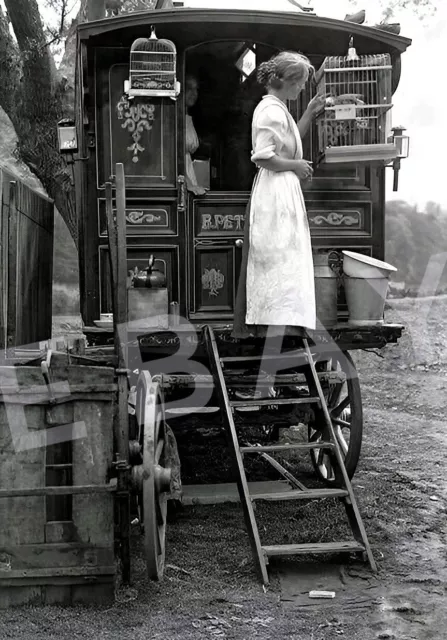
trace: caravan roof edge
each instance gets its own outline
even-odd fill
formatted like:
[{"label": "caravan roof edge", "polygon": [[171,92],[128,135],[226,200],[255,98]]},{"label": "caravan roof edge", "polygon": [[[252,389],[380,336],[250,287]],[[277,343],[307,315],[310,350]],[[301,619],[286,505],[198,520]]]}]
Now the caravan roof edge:
[{"label": "caravan roof edge", "polygon": [[100,35],[149,23],[153,24],[164,23],[178,24],[194,22],[199,23],[208,22],[216,24],[236,21],[240,24],[256,24],[283,25],[314,28],[336,32],[343,34],[363,37],[382,43],[400,53],[404,52],[412,43],[411,39],[370,26],[361,25],[343,20],[339,20],[322,16],[311,15],[307,13],[289,12],[257,11],[245,10],[176,8],[167,10],[155,10],[131,13],[114,17],[83,23],[78,26],[78,31],[81,41]]}]

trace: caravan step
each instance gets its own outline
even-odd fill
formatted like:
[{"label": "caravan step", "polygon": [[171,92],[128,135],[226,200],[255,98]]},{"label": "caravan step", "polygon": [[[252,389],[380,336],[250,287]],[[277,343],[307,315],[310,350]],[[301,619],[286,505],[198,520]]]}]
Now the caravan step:
[{"label": "caravan step", "polygon": [[283,545],[277,545],[261,546],[262,550],[267,557],[313,554],[338,553],[353,553],[364,552],[365,548],[361,543],[354,541],[345,541],[347,542],[323,543],[314,543]]},{"label": "caravan step", "polygon": [[255,494],[250,496],[252,500],[278,501],[299,500],[306,500],[337,497],[338,498],[347,497],[349,494],[347,490],[343,489],[332,489],[318,489],[294,490],[286,492]]},{"label": "caravan step", "polygon": [[242,407],[282,405],[314,404],[320,404],[319,398],[315,397],[308,397],[294,398],[288,398],[290,399],[282,398],[278,399],[276,398],[244,400],[236,400],[230,401],[230,407]]}]

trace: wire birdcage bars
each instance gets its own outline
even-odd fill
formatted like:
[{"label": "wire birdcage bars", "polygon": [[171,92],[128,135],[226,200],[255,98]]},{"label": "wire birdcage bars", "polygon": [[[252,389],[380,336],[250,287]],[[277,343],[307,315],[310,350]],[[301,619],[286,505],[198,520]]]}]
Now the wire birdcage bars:
[{"label": "wire birdcage bars", "polygon": [[392,67],[390,54],[364,55],[358,56],[351,43],[351,47],[347,56],[335,56],[326,58],[315,76],[319,93],[327,97],[325,110],[316,118],[319,160],[327,162],[338,162],[382,160],[392,160],[396,155],[395,143],[389,142],[391,130],[392,88]]},{"label": "wire birdcage bars", "polygon": [[176,78],[176,48],[173,42],[169,40],[156,38],[154,28],[150,38],[139,38],[132,44],[130,56],[130,73],[129,84],[127,92],[130,97],[140,96],[147,97],[167,97],[176,98],[178,94],[178,84]]}]

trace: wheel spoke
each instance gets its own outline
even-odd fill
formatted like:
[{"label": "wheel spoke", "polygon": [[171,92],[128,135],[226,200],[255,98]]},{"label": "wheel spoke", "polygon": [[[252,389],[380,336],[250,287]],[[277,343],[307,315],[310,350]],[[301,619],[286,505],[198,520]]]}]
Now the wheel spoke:
[{"label": "wheel spoke", "polygon": [[339,426],[335,429],[335,434],[343,454],[346,456],[348,452],[348,443],[347,443]]},{"label": "wheel spoke", "polygon": [[324,461],[325,453],[324,449],[318,449],[317,452],[318,450],[317,464],[319,465],[323,465]]},{"label": "wheel spoke", "polygon": [[332,476],[332,465],[331,460],[329,455],[327,455],[325,456],[326,462],[324,466],[325,466],[327,477],[328,480],[331,480]]},{"label": "wheel spoke", "polygon": [[350,402],[350,398],[348,395],[338,406],[333,409],[332,409],[331,413],[333,417],[337,417],[349,406]]},{"label": "wheel spoke", "polygon": [[350,429],[351,427],[351,423],[346,421],[347,420],[343,420],[340,418],[333,417],[332,420],[333,423],[341,427],[346,427],[344,428]]},{"label": "wheel spoke", "polygon": [[155,453],[155,465],[159,464],[160,459],[164,449],[165,443],[164,439],[161,439],[157,444],[156,450]]},{"label": "wheel spoke", "polygon": [[333,385],[333,388],[330,393],[328,398],[328,402],[327,403],[329,408],[333,407],[335,405],[339,402],[343,389],[344,385],[343,381],[342,383],[337,383]]}]

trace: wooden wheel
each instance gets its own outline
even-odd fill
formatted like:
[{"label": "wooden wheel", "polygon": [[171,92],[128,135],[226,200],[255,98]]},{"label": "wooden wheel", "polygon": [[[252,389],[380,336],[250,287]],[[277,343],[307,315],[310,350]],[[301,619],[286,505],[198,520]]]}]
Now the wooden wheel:
[{"label": "wooden wheel", "polygon": [[144,527],[144,540],[146,564],[149,578],[155,580],[160,580],[163,576],[165,556],[165,541],[167,514],[167,495],[170,490],[171,476],[171,469],[166,466],[166,452],[167,438],[162,395],[158,384],[152,383],[151,376],[147,371],[142,371],[137,384],[136,414],[139,427],[139,439],[143,458],[140,502]]},{"label": "wooden wheel", "polygon": [[[360,455],[363,429],[363,415],[360,385],[355,366],[349,353],[344,351],[327,362],[327,370],[340,371],[346,373],[346,382],[331,385],[326,396],[326,400],[337,440],[340,446],[348,476],[352,478],[355,472]],[[329,484],[335,483],[336,477],[333,463],[335,454],[324,448],[311,450],[311,458],[314,469],[320,477]],[[319,414],[316,423],[309,425],[309,442],[317,442],[322,440],[325,427],[323,415]]]}]

